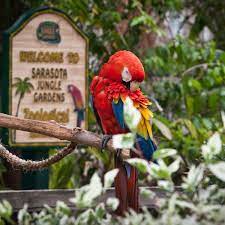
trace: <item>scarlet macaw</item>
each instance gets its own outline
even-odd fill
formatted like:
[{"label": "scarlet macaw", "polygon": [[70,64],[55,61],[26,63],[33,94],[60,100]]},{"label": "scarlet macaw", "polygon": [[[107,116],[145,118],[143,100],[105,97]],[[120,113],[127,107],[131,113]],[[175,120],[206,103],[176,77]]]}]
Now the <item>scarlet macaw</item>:
[{"label": "scarlet macaw", "polygon": [[[151,111],[147,108],[151,103],[143,94],[139,88],[140,83],[144,80],[145,74],[142,64],[136,55],[129,51],[122,50],[117,52],[109,58],[108,62],[103,65],[98,76],[95,76],[92,81],[90,87],[92,98],[92,102],[95,114],[98,122],[101,127],[104,134],[107,135],[111,135],[125,133],[129,132],[129,130],[125,123],[123,113],[123,105],[126,98],[129,97],[133,102],[134,106],[138,109],[141,114],[141,119],[138,125],[135,145],[136,149],[140,151],[145,159],[149,161],[152,157],[153,153],[157,148],[152,139],[152,130],[150,121],[153,115]],[[131,208],[138,212],[139,204],[137,178],[138,174],[136,169],[132,167],[127,163],[122,161],[117,154],[115,157],[115,167],[119,169],[119,171],[115,179],[115,188],[116,196],[120,201],[120,203],[117,212],[122,215],[129,208]],[[103,147],[107,144],[108,138],[103,139]],[[136,156],[133,152],[132,157]]]}]

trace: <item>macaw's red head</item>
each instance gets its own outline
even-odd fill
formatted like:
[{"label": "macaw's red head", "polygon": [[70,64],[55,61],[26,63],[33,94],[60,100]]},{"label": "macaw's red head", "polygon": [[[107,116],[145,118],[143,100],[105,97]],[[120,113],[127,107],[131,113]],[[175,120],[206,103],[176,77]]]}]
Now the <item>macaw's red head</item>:
[{"label": "macaw's red head", "polygon": [[103,65],[99,73],[99,76],[107,78],[112,81],[117,81],[115,82],[123,83],[126,87],[132,91],[134,91],[138,89],[140,84],[144,79],[145,75],[144,69],[142,64],[138,57],[136,55],[129,51],[123,50],[124,51],[119,51],[114,54],[109,58],[108,62]]}]

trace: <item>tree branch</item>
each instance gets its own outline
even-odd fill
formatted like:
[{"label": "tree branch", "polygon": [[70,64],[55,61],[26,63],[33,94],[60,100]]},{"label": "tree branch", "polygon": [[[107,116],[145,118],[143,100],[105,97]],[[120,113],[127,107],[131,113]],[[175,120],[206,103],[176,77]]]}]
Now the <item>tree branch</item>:
[{"label": "tree branch", "polygon": [[[6,148],[0,145],[0,157],[4,158],[11,164],[16,167],[19,167],[28,170],[32,170],[44,168],[58,161],[73,151],[77,144],[79,144],[94,147],[100,149],[101,147],[102,138],[98,135],[92,132],[77,127],[73,129],[70,129],[55,122],[40,121],[36,120],[24,119],[0,113],[0,127],[2,127],[24,131],[37,133],[62,140],[66,140],[72,142],[69,146],[61,150],[57,153],[48,159],[36,162],[23,160],[9,152]],[[121,157],[124,159],[130,158],[130,150],[124,149],[121,153]],[[116,153],[117,150],[113,148],[111,139],[107,145],[107,150],[112,151],[110,152]]]},{"label": "tree branch", "polygon": [[208,63],[201,63],[203,64],[198,64],[193,66],[189,68],[183,72],[181,73],[181,77],[191,72],[196,69],[201,68],[207,69],[209,65]]}]

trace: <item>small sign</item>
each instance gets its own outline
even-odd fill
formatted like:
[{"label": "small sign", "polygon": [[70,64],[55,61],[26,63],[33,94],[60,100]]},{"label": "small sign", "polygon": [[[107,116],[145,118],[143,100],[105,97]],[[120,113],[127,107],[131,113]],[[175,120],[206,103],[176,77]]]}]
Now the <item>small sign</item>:
[{"label": "small sign", "polygon": [[37,36],[38,40],[46,42],[52,44],[56,44],[60,43],[61,39],[60,34],[60,29],[58,24],[52,21],[45,21],[40,23],[37,29]]},{"label": "small sign", "polygon": [[[5,33],[4,37],[6,45],[4,51],[5,56],[8,62],[5,66],[4,73],[7,77],[4,82],[8,89],[6,93],[8,101],[3,107],[5,113],[22,118],[47,121],[53,120],[69,128],[78,126],[84,128],[87,126],[86,118],[87,108],[87,53],[88,41],[84,34],[79,30],[68,16],[59,10],[45,7],[25,14]],[[10,146],[54,146],[66,143],[57,139],[34,133],[11,130],[8,137]]]}]

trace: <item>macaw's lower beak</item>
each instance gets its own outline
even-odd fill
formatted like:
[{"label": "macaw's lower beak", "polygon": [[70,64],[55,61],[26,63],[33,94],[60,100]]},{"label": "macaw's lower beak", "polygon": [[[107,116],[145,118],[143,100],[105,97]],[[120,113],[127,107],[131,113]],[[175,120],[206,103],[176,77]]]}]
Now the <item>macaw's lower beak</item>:
[{"label": "macaw's lower beak", "polygon": [[134,81],[133,80],[130,84],[130,91],[134,92],[135,91],[138,89],[139,89],[140,85],[140,82]]}]

